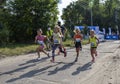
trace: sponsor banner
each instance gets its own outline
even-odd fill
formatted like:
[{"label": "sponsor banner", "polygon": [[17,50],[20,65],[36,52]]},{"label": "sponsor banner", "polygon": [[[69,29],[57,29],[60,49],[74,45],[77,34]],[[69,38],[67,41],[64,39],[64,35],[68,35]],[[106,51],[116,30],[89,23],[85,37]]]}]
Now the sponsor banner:
[{"label": "sponsor banner", "polygon": [[75,29],[79,29],[82,30],[86,27],[84,26],[75,26]]},{"label": "sponsor banner", "polygon": [[91,30],[94,30],[96,34],[99,34],[99,26],[89,26],[87,27]]},{"label": "sponsor banner", "polygon": [[106,34],[105,39],[110,40],[118,40],[119,38],[119,36],[117,35],[107,35]]}]

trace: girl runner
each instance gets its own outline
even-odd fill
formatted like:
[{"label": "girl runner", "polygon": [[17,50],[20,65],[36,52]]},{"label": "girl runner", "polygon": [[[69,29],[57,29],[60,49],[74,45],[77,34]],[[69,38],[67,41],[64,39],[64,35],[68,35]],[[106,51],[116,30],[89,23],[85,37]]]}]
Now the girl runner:
[{"label": "girl runner", "polygon": [[64,57],[66,57],[66,52],[62,50],[60,43],[62,35],[61,37],[61,34],[59,32],[59,26],[56,26],[53,33],[53,39],[54,43],[52,47],[52,60],[49,61],[54,62],[55,60],[55,51],[58,47],[60,51],[60,52],[64,53]]},{"label": "girl runner", "polygon": [[[60,28],[59,27],[59,32],[61,36],[60,42],[60,46],[64,51],[65,53],[66,51],[66,49],[62,43],[63,41],[63,37],[64,37],[62,33]],[[58,55],[60,55],[60,51],[59,49]]]},{"label": "girl runner", "polygon": [[76,54],[75,62],[77,62],[79,54],[80,48],[81,50],[81,45],[82,37],[81,33],[79,29],[75,29],[74,41],[76,49],[77,56]]},{"label": "girl runner", "polygon": [[[97,56],[97,52],[96,50],[99,43],[99,39],[95,36],[94,30],[92,30],[90,32],[89,42],[91,46],[90,47],[92,47],[90,48],[91,56],[92,56],[92,62],[95,62],[95,56]],[[94,56],[94,55],[96,55]]]},{"label": "girl runner", "polygon": [[40,29],[38,29],[37,32],[37,36],[35,38],[35,43],[38,43],[39,45],[38,49],[37,47],[38,58],[40,58],[40,52],[41,52],[45,53],[49,58],[49,53],[45,52],[44,47],[44,41],[46,37],[47,36],[43,36],[42,34],[42,30]]}]

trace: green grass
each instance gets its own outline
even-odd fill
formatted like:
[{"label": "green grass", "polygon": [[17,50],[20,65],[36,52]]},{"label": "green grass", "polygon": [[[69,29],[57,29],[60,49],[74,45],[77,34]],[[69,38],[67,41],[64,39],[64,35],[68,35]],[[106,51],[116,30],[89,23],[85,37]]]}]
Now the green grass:
[{"label": "green grass", "polygon": [[[2,46],[0,48],[0,58],[3,57],[10,56],[14,56],[19,55],[26,54],[30,53],[35,52],[38,45],[32,44],[10,44],[12,45]],[[74,46],[74,42],[72,40],[68,40],[62,43],[65,45],[63,46],[70,47]],[[87,40],[84,40],[82,43],[84,46],[87,42]]]},{"label": "green grass", "polygon": [[14,44],[0,47],[0,57],[10,56],[14,56],[17,55],[26,54],[31,52],[35,52],[37,45],[33,44],[29,45],[31,44],[27,45],[29,44],[15,44],[13,45]]},{"label": "green grass", "polygon": [[83,40],[82,45],[84,45],[88,44],[88,40]]},{"label": "green grass", "polygon": [[[62,43],[64,44],[64,45],[68,47],[70,47],[74,46],[74,44],[73,40],[68,40]],[[82,43],[82,45],[86,45],[88,42],[88,40],[83,40]]]}]

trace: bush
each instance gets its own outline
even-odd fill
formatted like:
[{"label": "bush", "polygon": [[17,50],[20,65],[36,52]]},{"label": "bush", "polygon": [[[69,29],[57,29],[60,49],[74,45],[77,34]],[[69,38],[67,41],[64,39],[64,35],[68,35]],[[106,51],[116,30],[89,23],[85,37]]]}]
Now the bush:
[{"label": "bush", "polygon": [[9,30],[5,28],[4,28],[0,30],[0,45],[6,45],[9,41]]}]

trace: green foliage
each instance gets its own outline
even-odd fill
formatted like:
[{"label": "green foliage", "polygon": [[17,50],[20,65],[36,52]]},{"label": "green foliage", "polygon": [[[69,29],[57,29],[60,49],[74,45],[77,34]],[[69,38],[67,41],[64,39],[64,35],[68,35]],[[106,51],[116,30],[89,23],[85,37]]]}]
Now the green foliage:
[{"label": "green foliage", "polygon": [[45,34],[45,32],[48,26],[52,26],[55,25],[55,24],[57,20],[57,16],[58,12],[57,7],[57,2],[58,4],[57,0],[9,0],[7,4],[6,2],[6,6],[7,8],[3,12],[0,17],[3,24],[4,22],[5,24],[9,30],[11,35],[10,36],[10,41],[21,42],[25,42],[33,40],[35,35],[36,35],[36,31],[38,28],[42,28]]},{"label": "green foliage", "polygon": [[3,29],[1,29],[0,32],[0,42],[2,45],[6,45],[9,41],[9,30],[5,28]]},{"label": "green foliage", "polygon": [[2,57],[11,56],[26,54],[36,52],[36,47],[37,49],[38,45],[32,44],[7,44],[9,45],[1,46],[0,49],[0,55],[1,53],[0,58]]},{"label": "green foliage", "polygon": [[[100,27],[101,28],[105,28],[112,27],[114,31],[116,29],[115,27],[117,24],[120,28],[120,7],[119,3],[120,5],[120,0],[105,0],[105,3],[100,3],[101,0],[79,0],[78,1],[71,3],[68,7],[63,10],[63,13],[62,18],[65,22],[66,27],[68,28],[72,28],[71,32],[72,31],[73,31],[75,25],[83,25],[90,26],[91,24],[91,9],[90,5],[91,1],[93,1],[92,9],[93,13],[93,25],[97,26],[98,24]],[[117,20],[115,17],[117,14]],[[115,11],[117,11],[117,12],[115,15]],[[115,21],[116,19],[116,23]]]}]

